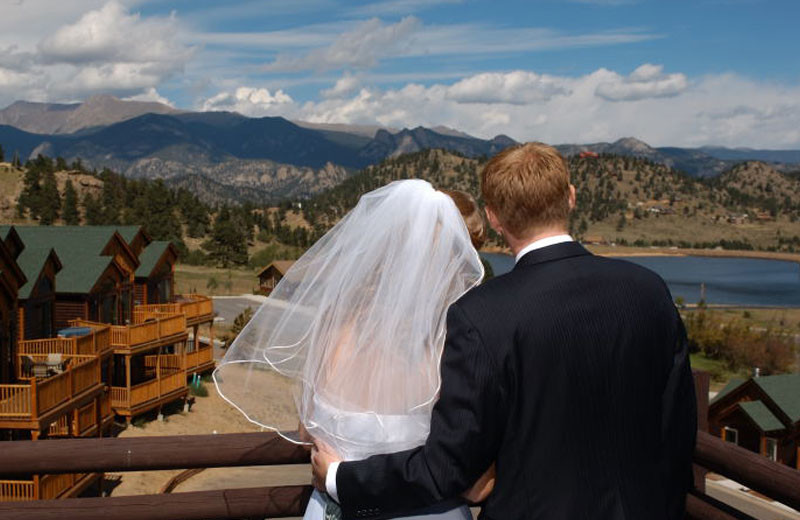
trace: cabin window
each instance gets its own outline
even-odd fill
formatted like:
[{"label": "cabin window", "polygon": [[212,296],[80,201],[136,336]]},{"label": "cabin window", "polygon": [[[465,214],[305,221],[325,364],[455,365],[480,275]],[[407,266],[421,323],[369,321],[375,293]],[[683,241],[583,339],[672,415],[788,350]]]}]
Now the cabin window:
[{"label": "cabin window", "polygon": [[724,427],[723,432],[723,437],[725,441],[733,443],[738,445],[738,430],[733,428],[728,427]]},{"label": "cabin window", "polygon": [[778,448],[778,439],[766,437],[765,442],[765,456],[770,459],[777,462]]},{"label": "cabin window", "polygon": [[130,303],[131,297],[131,293],[129,289],[125,289],[121,295],[121,323],[127,323],[131,322],[131,308]]}]

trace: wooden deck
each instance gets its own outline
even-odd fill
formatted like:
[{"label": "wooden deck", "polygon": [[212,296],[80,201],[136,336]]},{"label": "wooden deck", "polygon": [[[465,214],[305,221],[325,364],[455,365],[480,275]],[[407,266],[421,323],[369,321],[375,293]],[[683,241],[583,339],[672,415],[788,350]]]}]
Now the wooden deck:
[{"label": "wooden deck", "polygon": [[95,356],[74,356],[69,362],[67,369],[63,373],[44,379],[30,379],[24,384],[0,385],[0,428],[17,428],[39,430],[47,426],[67,412],[83,406],[98,396],[104,389],[101,377],[101,359]]},{"label": "wooden deck", "polygon": [[130,418],[173,401],[184,398],[188,395],[187,375],[185,369],[179,369],[172,371],[161,365],[161,376],[129,388],[111,386],[111,404],[116,414]]},{"label": "wooden deck", "polygon": [[214,315],[212,299],[204,295],[192,294],[186,295],[175,295],[175,302],[166,304],[160,304],[140,305],[135,308],[142,312],[154,312],[158,313],[183,314],[186,319],[187,326],[191,327],[199,324],[213,322]]},{"label": "wooden deck", "polygon": [[100,327],[104,326],[110,328],[110,344],[116,354],[137,354],[159,346],[185,342],[188,337],[185,315],[175,314],[138,311],[134,313],[135,323],[128,325],[106,325],[84,320],[71,320],[72,326]]},{"label": "wooden deck", "polygon": [[103,473],[81,473],[77,474],[66,474],[35,476],[30,480],[0,480],[0,502],[43,500],[72,498],[78,496],[88,487],[102,477]]},{"label": "wooden deck", "polygon": [[213,354],[213,348],[210,346],[205,346],[198,350],[186,353],[186,369],[187,375],[191,375],[195,373],[201,374],[214,369],[215,365]]}]

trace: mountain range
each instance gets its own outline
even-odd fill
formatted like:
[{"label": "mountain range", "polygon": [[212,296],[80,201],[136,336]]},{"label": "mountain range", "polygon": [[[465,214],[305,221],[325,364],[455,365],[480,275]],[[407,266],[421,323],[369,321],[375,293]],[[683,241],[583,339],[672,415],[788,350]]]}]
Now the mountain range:
[{"label": "mountain range", "polygon": [[[97,168],[107,167],[132,177],[164,178],[170,182],[213,193],[229,192],[230,196],[256,199],[309,196],[338,182],[360,169],[388,158],[429,149],[444,149],[468,157],[490,156],[515,143],[514,139],[502,134],[486,141],[447,127],[396,129],[365,125],[349,125],[294,122],[281,117],[249,118],[234,112],[187,112],[160,103],[122,100],[106,95],[98,95],[76,104],[59,104],[19,101],[0,111],[0,140],[8,161],[15,153],[23,160],[38,154],[63,157],[69,161],[79,158],[87,165]],[[556,146],[566,157],[588,152],[644,158],[701,177],[713,177],[745,160],[769,161],[782,170],[800,169],[800,150],[760,150],[713,147],[698,148],[652,147],[634,138],[623,138],[612,143],[567,144]]]}]

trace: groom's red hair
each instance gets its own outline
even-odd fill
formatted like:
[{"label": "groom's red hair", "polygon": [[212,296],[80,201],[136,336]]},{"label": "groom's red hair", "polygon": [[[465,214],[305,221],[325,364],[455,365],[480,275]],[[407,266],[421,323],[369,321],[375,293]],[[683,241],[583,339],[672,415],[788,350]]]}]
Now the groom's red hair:
[{"label": "groom's red hair", "polygon": [[570,212],[569,196],[570,192],[570,185],[568,168],[565,160],[555,148],[539,142],[532,142],[507,148],[489,160],[482,173],[481,180],[481,189],[485,203],[495,214],[504,228],[518,238],[526,237],[533,229],[566,223]]}]

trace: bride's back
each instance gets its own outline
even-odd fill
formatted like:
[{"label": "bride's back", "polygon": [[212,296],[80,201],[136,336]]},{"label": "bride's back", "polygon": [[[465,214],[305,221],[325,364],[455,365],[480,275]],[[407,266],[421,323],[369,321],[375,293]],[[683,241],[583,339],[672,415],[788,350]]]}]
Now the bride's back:
[{"label": "bride's back", "polygon": [[225,378],[225,366],[230,363],[248,363],[275,371],[296,381],[296,401],[299,418],[311,435],[325,441],[347,458],[353,450],[360,456],[414,446],[427,437],[430,414],[439,386],[439,362],[445,337],[445,317],[448,306],[481,280],[484,272],[465,222],[454,200],[422,180],[399,181],[363,196],[356,207],[295,264],[231,347],[216,375],[220,391],[258,424],[273,427],[262,403],[250,402],[259,392],[261,370],[249,370],[247,377]]}]

